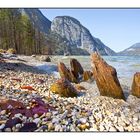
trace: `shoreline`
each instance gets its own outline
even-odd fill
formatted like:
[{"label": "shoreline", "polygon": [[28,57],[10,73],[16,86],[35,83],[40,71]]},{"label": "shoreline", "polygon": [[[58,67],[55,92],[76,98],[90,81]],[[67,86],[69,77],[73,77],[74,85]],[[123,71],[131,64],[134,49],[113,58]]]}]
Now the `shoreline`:
[{"label": "shoreline", "polygon": [[[40,98],[47,104],[48,104],[56,110],[51,110],[46,112],[39,116],[35,115],[35,114],[31,117],[25,117],[27,116],[20,113],[14,114],[13,118],[19,118],[22,122],[12,126],[12,128],[8,127],[3,131],[11,132],[12,131],[17,132],[23,127],[25,123],[29,123],[33,122],[36,123],[37,127],[34,131],[38,132],[59,131],[72,131],[74,132],[83,131],[140,131],[140,99],[128,94],[130,94],[130,89],[129,84],[131,83],[128,79],[124,79],[118,78],[124,91],[126,92],[127,100],[125,101],[118,99],[114,99],[110,97],[100,96],[95,81],[91,83],[87,82],[82,82],[79,84],[86,88],[86,91],[84,91],[84,94],[78,97],[70,98],[59,97],[51,92],[51,98],[48,98],[50,85],[58,79],[56,75],[56,78],[53,74],[49,74],[35,67],[36,65],[40,65],[40,61],[34,61],[32,57],[26,57],[26,60],[24,57],[16,56],[20,59],[22,59],[25,61],[14,60],[10,60],[6,59],[6,63],[0,63],[0,93],[1,99],[4,98],[11,99],[16,101],[20,101],[30,108],[30,102],[35,98]],[[6,124],[6,123],[10,118],[10,114],[7,114],[8,111],[0,110],[0,131],[2,131]],[[28,85],[32,86],[35,90],[31,90],[21,89],[22,85]],[[42,65],[46,63],[48,67],[54,66],[55,64],[51,62],[41,62]],[[12,78],[16,78],[22,81],[12,80]]]}]

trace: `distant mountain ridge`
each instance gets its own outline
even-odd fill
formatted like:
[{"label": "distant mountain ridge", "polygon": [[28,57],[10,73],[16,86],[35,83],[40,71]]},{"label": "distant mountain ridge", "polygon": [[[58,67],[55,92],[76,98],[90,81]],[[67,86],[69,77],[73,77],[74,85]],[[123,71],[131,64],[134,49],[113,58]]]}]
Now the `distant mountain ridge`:
[{"label": "distant mountain ridge", "polygon": [[118,55],[126,55],[130,56],[133,55],[140,56],[140,43],[135,43],[135,44],[124,50],[118,53]]}]

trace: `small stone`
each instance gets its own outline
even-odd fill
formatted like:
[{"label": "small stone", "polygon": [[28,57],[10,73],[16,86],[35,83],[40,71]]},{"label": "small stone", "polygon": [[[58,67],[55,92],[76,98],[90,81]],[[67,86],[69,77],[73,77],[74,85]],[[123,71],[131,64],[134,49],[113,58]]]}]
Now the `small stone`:
[{"label": "small stone", "polygon": [[0,130],[2,130],[5,126],[5,124],[1,124],[0,126]]},{"label": "small stone", "polygon": [[61,125],[56,125],[55,128],[54,132],[55,131],[60,131],[61,129]]},{"label": "small stone", "polygon": [[46,117],[49,118],[51,118],[52,114],[53,113],[48,112],[47,114],[46,112]]},{"label": "small stone", "polygon": [[121,132],[125,130],[122,128],[124,127],[120,126],[115,127],[117,128],[117,130]]},{"label": "small stone", "polygon": [[70,127],[70,131],[73,132],[75,132],[76,131],[74,127],[71,125]]},{"label": "small stone", "polygon": [[48,125],[48,129],[49,131],[54,130],[55,127],[54,127],[53,123],[49,122],[51,123],[46,124]]},{"label": "small stone", "polygon": [[79,121],[80,123],[85,124],[87,121],[87,119],[85,118],[80,118]]},{"label": "small stone", "polygon": [[51,120],[53,121],[51,122],[56,124],[57,123],[58,124],[60,120],[58,118],[54,118]]},{"label": "small stone", "polygon": [[34,114],[34,118],[38,118],[40,116],[38,114]]},{"label": "small stone", "polygon": [[32,121],[37,124],[40,122],[40,118],[37,118]]},{"label": "small stone", "polygon": [[86,125],[88,124],[80,124],[78,127],[82,130],[84,130],[90,127]]},{"label": "small stone", "polygon": [[18,129],[21,128],[22,125],[20,124],[16,124],[16,128]]},{"label": "small stone", "polygon": [[105,129],[103,125],[100,125],[99,127],[100,131],[104,131]]},{"label": "small stone", "polygon": [[5,132],[11,132],[11,128],[5,128]]},{"label": "small stone", "polygon": [[113,127],[110,127],[109,131],[117,131],[115,127],[111,126]]},{"label": "small stone", "polygon": [[21,115],[23,114],[19,113],[14,115],[16,117],[14,118],[19,118],[23,116]]},{"label": "small stone", "polygon": [[[28,106],[25,108],[30,109],[30,107]],[[28,102],[28,101],[27,100],[27,102]]]},{"label": "small stone", "polygon": [[98,129],[97,129],[93,127],[94,128],[90,128],[89,131],[98,131]]},{"label": "small stone", "polygon": [[2,110],[0,113],[1,115],[5,115],[6,114],[6,110]]},{"label": "small stone", "polygon": [[14,133],[16,129],[15,125],[13,128],[12,126],[12,130]]},{"label": "small stone", "polygon": [[29,95],[25,97],[28,99],[30,99],[32,97]]}]

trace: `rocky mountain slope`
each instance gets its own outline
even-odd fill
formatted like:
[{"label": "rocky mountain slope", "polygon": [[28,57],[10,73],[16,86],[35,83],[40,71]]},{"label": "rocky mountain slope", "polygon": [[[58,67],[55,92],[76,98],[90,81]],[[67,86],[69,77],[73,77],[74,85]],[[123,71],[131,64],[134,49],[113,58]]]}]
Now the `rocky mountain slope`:
[{"label": "rocky mountain slope", "polygon": [[43,15],[39,9],[33,8],[24,8],[2,9],[1,7],[0,12],[0,49],[8,50],[7,49],[11,48],[15,49],[17,53],[22,54],[30,55],[33,54],[39,54],[62,55],[88,55],[94,51],[98,52],[102,55],[115,55],[116,53],[105,45],[103,44],[101,40],[92,36],[89,30],[85,27],[76,19],[72,17],[68,16],[60,16],[55,18],[52,22]]},{"label": "rocky mountain slope", "polygon": [[61,36],[66,38],[71,46],[75,45],[76,48],[80,48],[87,51],[87,52],[91,53],[95,51],[96,51],[103,55],[115,55],[115,52],[103,44],[99,39],[92,36],[89,30],[82,25],[78,20],[72,17],[68,16],[59,16],[53,19],[51,26],[51,31],[55,32]]},{"label": "rocky mountain slope", "polygon": [[119,52],[118,55],[137,55],[135,56],[140,55],[140,43],[137,43],[128,48],[123,51]]},{"label": "rocky mountain slope", "polygon": [[44,16],[41,12],[40,10],[33,8],[34,9],[29,8],[31,9],[25,8],[23,9],[19,9],[19,11],[23,14],[27,15],[30,19],[31,21],[35,26],[35,27],[40,29],[40,31],[47,33],[50,31],[51,25],[51,21]]}]

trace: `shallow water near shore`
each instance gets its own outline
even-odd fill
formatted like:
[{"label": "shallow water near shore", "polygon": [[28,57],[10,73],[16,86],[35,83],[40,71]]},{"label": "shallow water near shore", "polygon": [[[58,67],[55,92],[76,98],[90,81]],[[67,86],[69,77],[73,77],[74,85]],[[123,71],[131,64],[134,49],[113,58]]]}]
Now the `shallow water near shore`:
[{"label": "shallow water near shore", "polygon": [[[140,56],[102,56],[107,63],[114,67],[117,71],[118,77],[125,78],[132,78],[135,72],[139,72],[140,70]],[[91,70],[91,61],[90,56],[53,56],[54,63],[63,62],[68,66],[69,66],[69,62],[71,58],[76,58],[86,70]]]}]

